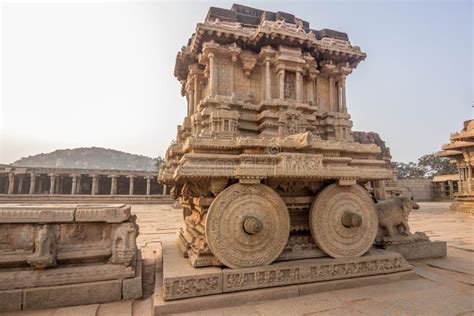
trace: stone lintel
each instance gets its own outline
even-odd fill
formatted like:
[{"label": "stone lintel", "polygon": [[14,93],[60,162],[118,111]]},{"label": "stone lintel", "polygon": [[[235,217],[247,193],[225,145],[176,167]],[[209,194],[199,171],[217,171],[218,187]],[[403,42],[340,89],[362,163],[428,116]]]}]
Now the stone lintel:
[{"label": "stone lintel", "polygon": [[118,223],[126,221],[131,215],[131,207],[128,205],[78,205],[75,214],[75,222],[97,222]]},{"label": "stone lintel", "polygon": [[75,206],[63,206],[53,205],[35,206],[13,205],[2,205],[0,208],[0,223],[45,223],[68,222],[73,222],[74,218]]}]

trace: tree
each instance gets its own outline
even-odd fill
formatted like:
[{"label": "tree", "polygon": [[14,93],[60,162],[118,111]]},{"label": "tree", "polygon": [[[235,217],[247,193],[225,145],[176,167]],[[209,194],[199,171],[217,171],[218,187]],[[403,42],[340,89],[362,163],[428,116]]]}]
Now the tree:
[{"label": "tree", "polygon": [[398,178],[402,179],[417,178],[424,178],[425,174],[423,169],[420,168],[417,164],[418,163],[410,162],[406,163],[400,162],[392,162],[392,167],[396,170]]},{"label": "tree", "polygon": [[397,172],[398,178],[402,179],[413,178],[431,178],[437,175],[454,174],[458,172],[456,167],[452,164],[448,158],[438,157],[431,153],[423,156],[419,158],[417,162],[410,162],[406,163],[400,162],[392,162],[392,166]]},{"label": "tree", "polygon": [[433,152],[432,154],[428,154],[423,156],[418,159],[418,166],[423,169],[426,177],[431,178],[437,175],[453,174],[458,173],[457,168],[452,164],[448,158],[440,157],[435,156]]}]

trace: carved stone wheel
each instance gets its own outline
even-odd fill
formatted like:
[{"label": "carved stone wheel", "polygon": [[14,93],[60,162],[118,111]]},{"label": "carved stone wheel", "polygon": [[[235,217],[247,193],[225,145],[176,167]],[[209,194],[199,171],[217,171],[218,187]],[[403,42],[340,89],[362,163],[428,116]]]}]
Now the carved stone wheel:
[{"label": "carved stone wheel", "polygon": [[234,268],[257,266],[270,264],[281,254],[289,238],[290,226],[289,214],[283,199],[273,190],[267,186],[260,184],[234,184],[222,191],[213,201],[208,211],[206,222],[205,233],[208,245],[213,254],[226,266]]},{"label": "carved stone wheel", "polygon": [[358,185],[346,186],[340,186],[336,184],[331,184],[320,192],[315,199],[310,210],[309,217],[310,228],[314,241],[320,249],[333,258],[355,257],[360,256],[367,252],[374,242],[378,228],[378,219],[374,203],[367,191],[362,187]]}]

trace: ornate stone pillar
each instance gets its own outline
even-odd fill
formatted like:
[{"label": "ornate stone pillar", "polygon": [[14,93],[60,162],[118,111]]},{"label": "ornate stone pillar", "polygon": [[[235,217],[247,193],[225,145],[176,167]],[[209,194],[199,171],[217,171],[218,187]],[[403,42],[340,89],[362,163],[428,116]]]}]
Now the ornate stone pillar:
[{"label": "ornate stone pillar", "polygon": [[453,183],[452,180],[448,180],[449,190],[449,198],[452,199],[453,199],[454,191],[453,187]]},{"label": "ornate stone pillar", "polygon": [[165,183],[163,186],[163,194],[161,195],[167,195],[167,186]]},{"label": "ornate stone pillar", "polygon": [[92,195],[96,195],[98,192],[98,186],[99,182],[98,175],[94,174],[92,176],[91,174],[92,180],[92,186],[91,193]]},{"label": "ornate stone pillar", "polygon": [[52,194],[55,194],[56,180],[57,175],[53,174],[49,174],[50,178],[50,192],[48,193]]},{"label": "ornate stone pillar", "polygon": [[145,177],[146,181],[146,195],[150,195],[151,189],[151,178],[152,177],[149,176]]},{"label": "ornate stone pillar", "polygon": [[265,99],[268,101],[272,99],[271,94],[271,73],[270,66],[271,66],[269,57],[265,61]]},{"label": "ornate stone pillar", "polygon": [[71,174],[72,182],[71,191],[71,195],[75,195],[77,191],[77,175],[73,174],[72,176]]},{"label": "ornate stone pillar", "polygon": [[304,101],[303,100],[303,77],[301,72],[300,71],[296,71],[296,100],[300,102]]},{"label": "ornate stone pillar", "polygon": [[8,189],[7,194],[12,194],[14,193],[14,189],[15,177],[13,173],[10,173],[8,176]]},{"label": "ornate stone pillar", "polygon": [[319,92],[321,84],[320,83],[320,76],[316,76],[315,81],[315,92],[316,94],[315,99],[315,103],[318,107],[318,110],[321,110],[320,94]]},{"label": "ornate stone pillar", "polygon": [[109,176],[111,179],[111,187],[110,194],[112,195],[116,195],[117,193],[117,185],[118,175],[109,175]]},{"label": "ornate stone pillar", "polygon": [[210,78],[209,82],[210,86],[210,96],[216,96],[217,94],[217,74],[215,64],[215,57],[214,53],[210,53],[208,54],[209,62],[209,74]]},{"label": "ornate stone pillar", "polygon": [[337,95],[338,108],[339,112],[347,113],[346,105],[345,100],[345,77],[343,77],[338,80],[337,85],[338,86]]},{"label": "ornate stone pillar", "polygon": [[133,195],[134,193],[134,179],[137,177],[133,175],[129,175],[128,177],[130,181],[129,186],[129,195]]},{"label": "ornate stone pillar", "polygon": [[192,88],[189,88],[189,93],[188,91],[189,96],[188,101],[189,99],[189,103],[188,107],[189,111],[188,116],[192,115],[194,112],[194,92]]},{"label": "ornate stone pillar", "polygon": [[193,113],[197,112],[198,110],[199,94],[199,89],[198,85],[199,83],[199,79],[197,75],[195,75],[194,78],[194,92],[193,96],[194,96],[193,106],[194,110]]},{"label": "ornate stone pillar", "polygon": [[30,173],[30,185],[29,194],[34,194],[35,192],[36,178],[36,174],[32,173]]},{"label": "ornate stone pillar", "polygon": [[315,76],[310,74],[309,79],[307,86],[307,102],[313,104],[315,104],[314,95],[314,86]]},{"label": "ornate stone pillar", "polygon": [[329,78],[329,111],[331,112],[333,111],[334,103],[334,95],[333,97],[334,91],[334,79],[331,75]]},{"label": "ornate stone pillar", "polygon": [[280,100],[284,100],[285,98],[285,70],[283,69],[279,71],[279,98]]}]

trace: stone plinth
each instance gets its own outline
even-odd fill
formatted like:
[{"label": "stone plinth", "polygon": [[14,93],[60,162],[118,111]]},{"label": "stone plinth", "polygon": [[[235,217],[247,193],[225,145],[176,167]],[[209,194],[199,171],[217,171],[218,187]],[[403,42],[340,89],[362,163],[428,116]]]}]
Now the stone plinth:
[{"label": "stone plinth", "polygon": [[0,205],[0,311],[54,307],[84,304],[101,303],[116,300],[142,297],[141,277],[141,260],[137,254],[136,239],[139,227],[135,224],[136,217],[131,214],[130,206],[122,205],[17,205]]},{"label": "stone plinth", "polygon": [[216,267],[193,268],[187,259],[183,258],[182,254],[177,245],[175,236],[163,238],[163,300],[171,300],[210,295],[291,285],[312,283],[388,274],[408,271],[412,268],[400,254],[389,251],[372,249],[366,255],[359,257],[339,259],[325,258],[297,260],[289,262],[279,262],[268,265],[248,268],[232,269]]},{"label": "stone plinth", "polygon": [[432,258],[441,257],[445,257],[447,253],[447,246],[446,242],[442,241],[431,241],[422,241],[410,243],[395,244],[385,245],[382,247],[383,249],[399,253],[407,260],[414,260]]}]

